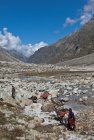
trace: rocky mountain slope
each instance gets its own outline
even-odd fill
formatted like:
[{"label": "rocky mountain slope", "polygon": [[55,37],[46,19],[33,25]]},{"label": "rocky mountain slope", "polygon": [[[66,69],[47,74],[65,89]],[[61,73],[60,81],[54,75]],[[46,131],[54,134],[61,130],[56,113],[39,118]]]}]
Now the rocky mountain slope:
[{"label": "rocky mountain slope", "polygon": [[11,55],[17,59],[23,62],[26,62],[27,61],[27,57],[26,57],[21,53],[15,50],[11,50],[9,51],[10,55]]},{"label": "rocky mountain slope", "polygon": [[12,61],[10,62],[14,61],[18,61],[18,60],[9,54],[6,50],[1,47],[0,48],[0,61]]},{"label": "rocky mountain slope", "polygon": [[63,65],[66,66],[64,65],[69,66],[83,66],[81,65],[85,66],[89,65],[87,66],[94,65],[94,53],[91,54],[87,55],[77,58],[69,60],[62,62],[61,62],[56,65]]},{"label": "rocky mountain slope", "polygon": [[94,16],[92,19],[77,31],[66,37],[53,44],[49,46],[47,46],[38,50],[36,53],[29,58],[28,62],[33,63],[51,63],[53,64],[72,59],[87,55],[93,53],[94,53]]}]

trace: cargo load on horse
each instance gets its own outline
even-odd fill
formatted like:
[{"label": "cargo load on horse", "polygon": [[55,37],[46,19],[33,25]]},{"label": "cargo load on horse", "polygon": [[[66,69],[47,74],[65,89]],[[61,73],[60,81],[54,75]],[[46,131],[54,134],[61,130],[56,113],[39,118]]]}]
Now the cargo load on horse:
[{"label": "cargo load on horse", "polygon": [[49,95],[51,95],[49,92],[45,91],[45,92],[41,94],[40,98],[45,99],[43,100],[47,100]]}]

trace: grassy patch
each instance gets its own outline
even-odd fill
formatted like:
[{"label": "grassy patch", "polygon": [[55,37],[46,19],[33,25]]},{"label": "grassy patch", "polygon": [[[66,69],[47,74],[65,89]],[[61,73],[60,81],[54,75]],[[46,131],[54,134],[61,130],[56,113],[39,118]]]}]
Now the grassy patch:
[{"label": "grassy patch", "polygon": [[9,103],[4,103],[6,104],[8,108],[15,107],[15,106]]},{"label": "grassy patch", "polygon": [[11,131],[11,135],[15,137],[22,137],[24,133],[23,130],[19,129],[20,128],[15,128],[15,129]]},{"label": "grassy patch", "polygon": [[35,130],[40,132],[43,133],[53,133],[53,126],[52,125],[48,125],[44,126],[40,125],[38,126],[37,126],[34,128]]},{"label": "grassy patch", "polygon": [[15,106],[9,103],[0,101],[0,106],[2,106],[6,105],[8,108],[15,107]]},{"label": "grassy patch", "polygon": [[26,118],[25,118],[27,122],[32,121],[30,120],[34,120],[34,117],[27,116]]},{"label": "grassy patch", "polygon": [[5,116],[5,114],[0,111],[0,125],[2,125],[6,124],[7,120]]},{"label": "grassy patch", "polygon": [[13,136],[12,136],[10,132],[6,129],[0,129],[0,140],[18,140]]},{"label": "grassy patch", "polygon": [[20,72],[19,77],[24,76],[47,76],[47,77],[55,75],[62,74],[66,73],[66,71],[51,71],[37,72],[33,72],[29,71],[27,72],[21,73]]},{"label": "grassy patch", "polygon": [[0,101],[0,106],[3,106],[4,104],[4,102]]}]

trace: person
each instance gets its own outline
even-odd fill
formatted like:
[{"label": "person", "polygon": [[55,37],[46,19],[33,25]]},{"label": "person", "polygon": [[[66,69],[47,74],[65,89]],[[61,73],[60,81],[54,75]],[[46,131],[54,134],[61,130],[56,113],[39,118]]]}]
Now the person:
[{"label": "person", "polygon": [[73,112],[71,108],[69,108],[68,121],[68,130],[75,130],[75,126],[76,128],[75,123],[75,117]]},{"label": "person", "polygon": [[15,99],[15,88],[12,84],[12,98]]}]

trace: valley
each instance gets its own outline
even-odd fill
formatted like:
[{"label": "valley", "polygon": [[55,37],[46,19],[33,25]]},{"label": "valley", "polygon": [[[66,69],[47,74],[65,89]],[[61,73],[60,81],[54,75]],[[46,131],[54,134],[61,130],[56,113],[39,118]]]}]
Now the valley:
[{"label": "valley", "polygon": [[[0,139],[13,140],[47,140],[45,139],[54,140],[76,140],[74,139],[81,140],[87,140],[94,139],[94,130],[93,132],[94,124],[94,107],[93,109],[94,103],[94,68],[92,65],[88,67],[89,66],[77,67],[67,66],[47,65],[25,64],[27,63],[9,62],[1,61],[0,64],[0,121]],[[64,109],[65,108],[69,109],[70,107],[72,108],[76,118],[76,131],[68,131],[66,127],[54,118],[57,116],[55,111],[55,107]],[[45,101],[39,97],[46,91],[52,95]],[[11,88],[13,84],[16,91],[15,95],[15,99],[12,98],[11,93]],[[38,100],[37,99],[37,103],[32,102],[32,100],[28,99],[32,96],[36,96]],[[60,102],[61,98],[65,101]]]}]

